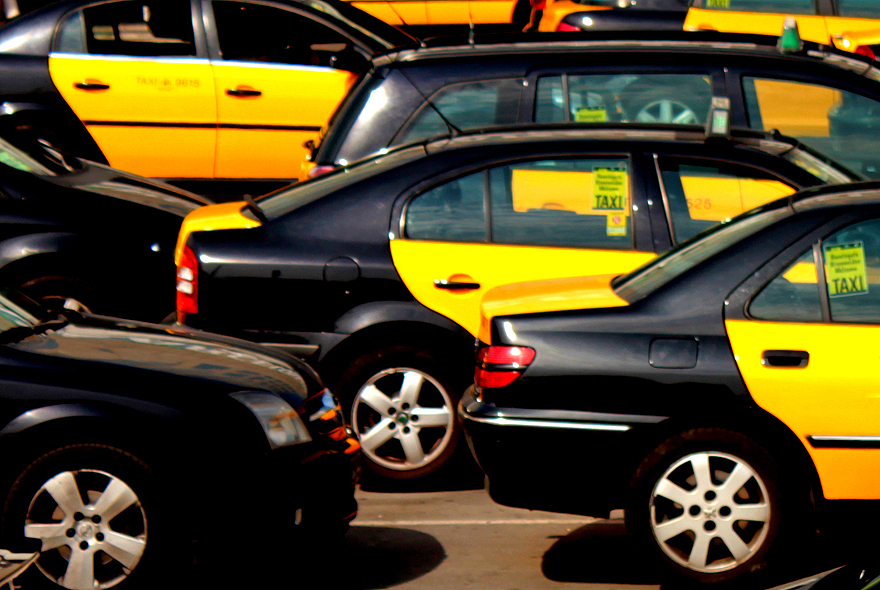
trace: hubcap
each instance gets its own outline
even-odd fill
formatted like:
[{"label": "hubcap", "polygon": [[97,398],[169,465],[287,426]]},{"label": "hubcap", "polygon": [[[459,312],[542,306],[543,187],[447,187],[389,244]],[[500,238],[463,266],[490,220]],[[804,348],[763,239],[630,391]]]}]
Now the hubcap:
[{"label": "hubcap", "polygon": [[766,487],[757,472],[742,459],[728,454],[716,452],[699,452],[684,457],[668,468],[653,489],[650,510],[653,535],[662,551],[675,562],[695,572],[716,573],[732,569],[751,559],[765,542],[770,524],[771,508]]},{"label": "hubcap", "polygon": [[381,372],[371,378],[359,391],[354,401],[351,420],[359,436],[362,450],[371,461],[385,468],[398,471],[411,471],[426,466],[438,458],[448,446],[451,439],[454,416],[450,397],[443,387],[428,374],[412,368],[393,368]]},{"label": "hubcap", "polygon": [[121,582],[135,569],[143,554],[147,538],[146,519],[140,501],[132,489],[120,479],[102,471],[81,470],[60,473],[44,483],[31,502],[24,527],[25,536],[42,540],[41,554],[36,563],[45,576],[62,587],[77,590],[112,588]]},{"label": "hubcap", "polygon": [[652,102],[642,108],[635,117],[638,122],[653,123],[682,124],[700,124],[702,122],[693,110],[688,106],[680,102],[669,99],[664,99]]}]

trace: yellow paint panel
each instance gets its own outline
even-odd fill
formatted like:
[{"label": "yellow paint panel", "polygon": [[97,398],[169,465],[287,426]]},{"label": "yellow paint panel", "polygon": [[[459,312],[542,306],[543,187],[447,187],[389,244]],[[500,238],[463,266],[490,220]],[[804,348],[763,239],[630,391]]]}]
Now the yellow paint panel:
[{"label": "yellow paint panel", "polygon": [[190,234],[197,231],[207,231],[229,229],[243,229],[260,226],[260,222],[244,216],[242,211],[246,205],[244,202],[230,202],[202,207],[191,212],[185,217],[180,230],[175,251],[175,263],[179,264],[183,249]]},{"label": "yellow paint panel", "polygon": [[428,20],[426,8],[424,0],[416,1],[394,0],[390,0],[389,4],[398,15],[401,20],[407,25],[421,25],[430,24]]},{"label": "yellow paint panel", "polygon": [[[511,185],[513,210],[517,212],[527,212],[531,210],[565,210],[588,215],[608,215],[609,209],[594,209],[594,200],[597,177],[592,171],[572,171],[513,169]],[[614,186],[613,196],[618,197],[617,201],[620,206],[613,210],[618,215],[627,216],[629,211],[628,205],[628,185],[626,172],[614,170],[610,173],[621,177],[622,182]],[[603,180],[608,181],[607,172]]]},{"label": "yellow paint panel", "polygon": [[469,0],[452,0],[432,1],[428,0],[425,3],[427,19],[429,24],[466,24],[470,22],[469,4]]},{"label": "yellow paint panel", "polygon": [[[455,321],[475,336],[480,332],[480,303],[484,292],[499,286],[513,283],[566,277],[624,273],[653,258],[655,254],[630,251],[540,247],[477,243],[453,243],[398,239],[390,242],[393,261],[405,285],[417,300],[429,308]],[[435,278],[480,283],[480,289],[461,291],[450,291],[434,287]]]},{"label": "yellow paint panel", "polygon": [[[880,451],[861,449],[814,449],[806,438],[813,435],[848,436],[880,436],[880,391],[875,374],[880,351],[880,327],[843,324],[808,324],[750,321],[726,321],[726,327],[738,366],[750,393],[758,405],[781,420],[799,437],[815,463],[826,499],[880,499]],[[802,369],[765,367],[760,360],[764,350],[803,350],[810,354],[808,366]]]},{"label": "yellow paint panel", "polygon": [[826,19],[826,24],[829,34],[834,41],[835,46],[846,51],[854,51],[859,45],[873,45],[880,44],[880,20],[859,18],[836,17]]},{"label": "yellow paint panel", "polygon": [[803,83],[761,79],[755,78],[754,82],[757,95],[762,122],[764,129],[777,129],[784,134],[795,136],[829,137],[829,123],[828,114],[831,109],[841,98],[841,92],[831,88]]},{"label": "yellow paint panel", "polygon": [[470,5],[471,15],[475,24],[506,23],[511,23],[515,4],[515,0],[471,0]]},{"label": "yellow paint panel", "polygon": [[89,124],[88,130],[107,158],[111,166],[147,177],[174,178],[212,178],[214,169],[214,151],[217,134],[216,129],[198,129],[176,128],[95,126]]},{"label": "yellow paint panel", "polygon": [[690,218],[697,220],[722,221],[758,206],[793,193],[795,189],[779,181],[758,179],[702,176],[682,176],[680,180],[686,197]]},{"label": "yellow paint panel", "polygon": [[818,281],[815,264],[811,262],[799,262],[782,275],[786,280],[792,283],[811,284],[816,284]]},{"label": "yellow paint panel", "polygon": [[[695,8],[690,8],[685,19],[684,30],[692,31],[697,30],[714,30],[725,32],[771,35],[776,36],[781,35],[784,21],[789,15],[765,13],[731,11],[727,10],[711,10]],[[798,24],[800,37],[804,40],[825,44],[830,44],[830,39],[826,26],[824,17],[812,15],[790,15],[796,18]]]},{"label": "yellow paint panel", "polygon": [[318,131],[288,131],[224,129],[218,136],[215,177],[223,178],[287,179],[293,181],[299,178],[308,150],[303,147],[303,142],[317,137]]},{"label": "yellow paint panel", "polygon": [[609,10],[609,7],[602,7],[586,6],[570,0],[557,0],[552,2],[548,2],[539,24],[539,31],[548,32],[556,31],[563,18],[569,14],[575,12],[585,12],[595,10]]},{"label": "yellow paint panel", "polygon": [[394,10],[389,6],[388,2],[351,2],[353,6],[391,25],[397,26],[405,24]]},{"label": "yellow paint panel", "polygon": [[618,297],[611,288],[610,283],[615,275],[564,278],[511,284],[497,287],[485,293],[481,305],[481,319],[479,337],[482,342],[491,343],[490,322],[494,317],[518,314],[583,309],[618,307],[629,305],[626,301]]}]

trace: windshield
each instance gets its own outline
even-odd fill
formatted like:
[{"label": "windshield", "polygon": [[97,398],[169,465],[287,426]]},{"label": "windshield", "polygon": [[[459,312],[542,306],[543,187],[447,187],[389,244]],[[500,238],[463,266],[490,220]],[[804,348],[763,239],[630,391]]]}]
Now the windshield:
[{"label": "windshield", "polygon": [[631,303],[645,297],[706,260],[746,238],[788,216],[792,213],[790,207],[777,203],[748,211],[728,222],[723,222],[710,228],[643,266],[614,280],[612,286],[618,296]]},{"label": "windshield", "polygon": [[324,175],[281,189],[258,200],[259,207],[268,219],[274,219],[345,187],[372,177],[393,167],[402,165],[425,155],[425,147],[420,145],[398,150],[372,158],[366,159],[346,167],[342,167]]}]

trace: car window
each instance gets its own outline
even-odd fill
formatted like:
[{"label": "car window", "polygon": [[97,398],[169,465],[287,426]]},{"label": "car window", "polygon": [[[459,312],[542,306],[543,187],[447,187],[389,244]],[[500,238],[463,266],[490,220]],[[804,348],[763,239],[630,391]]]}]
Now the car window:
[{"label": "car window", "polygon": [[860,95],[826,86],[792,81],[750,77],[744,77],[743,81],[749,125],[754,129],[769,130],[776,129],[782,133],[795,137],[809,146],[872,178],[880,178],[880,142],[874,129],[875,121],[880,121],[880,102]]},{"label": "car window", "polygon": [[191,9],[189,3],[171,2],[145,2],[123,1],[106,3],[85,8],[67,16],[59,26],[54,51],[65,53],[86,53],[100,55],[122,55],[148,57],[163,56],[196,56]]},{"label": "car window", "polygon": [[818,322],[822,319],[820,294],[813,251],[811,247],[774,279],[754,298],[749,307],[749,314],[756,319],[773,321]]},{"label": "car window", "polygon": [[842,17],[859,18],[880,18],[880,5],[874,0],[837,0],[838,15]]},{"label": "car window", "polygon": [[523,245],[610,248],[633,248],[633,237],[629,198],[630,190],[629,164],[627,159],[563,159],[532,161],[495,167],[465,176],[431,189],[413,198],[407,206],[405,217],[406,234],[408,238],[456,241],[490,242]]},{"label": "car window", "polygon": [[698,8],[751,12],[796,14],[815,14],[814,0],[692,0],[691,5]]},{"label": "car window", "polygon": [[853,224],[822,241],[821,249],[832,321],[866,323],[880,323],[880,218]]},{"label": "car window", "polygon": [[658,160],[663,186],[664,204],[669,215],[674,241],[678,243],[689,239],[706,229],[720,222],[728,221],[743,212],[771,201],[794,193],[796,189],[760,170],[728,163],[709,163],[700,160],[690,161],[661,156]]},{"label": "car window", "polygon": [[541,123],[570,121],[575,122],[632,122],[682,124],[702,124],[706,122],[712,95],[711,79],[708,74],[619,74],[615,75],[567,75],[543,76],[538,79],[536,94],[535,121]]},{"label": "car window", "polygon": [[350,46],[349,40],[341,34],[318,22],[292,11],[263,4],[219,0],[212,3],[222,59],[233,61],[260,62],[329,67],[336,66],[340,55]]},{"label": "car window", "polygon": [[523,86],[522,80],[517,78],[490,80],[450,85],[434,93],[403,127],[396,137],[392,140],[392,145],[400,145],[426,139],[451,132],[444,119],[461,130],[486,126],[512,124],[517,122]]}]

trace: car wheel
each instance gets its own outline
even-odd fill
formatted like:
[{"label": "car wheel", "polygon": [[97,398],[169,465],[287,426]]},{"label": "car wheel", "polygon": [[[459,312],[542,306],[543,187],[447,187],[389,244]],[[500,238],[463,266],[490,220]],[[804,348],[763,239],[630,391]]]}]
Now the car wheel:
[{"label": "car wheel", "polygon": [[356,361],[341,377],[337,389],[344,405],[350,408],[350,420],[359,437],[366,468],[379,475],[391,479],[416,479],[437,471],[452,458],[460,437],[460,431],[455,415],[457,404],[465,385],[453,379],[450,371],[442,368],[439,360],[426,353],[400,347],[376,351]]},{"label": "car wheel", "polygon": [[151,471],[144,462],[119,449],[98,445],[71,445],[47,453],[29,465],[16,480],[6,502],[3,525],[6,538],[23,537],[40,540],[40,555],[29,574],[28,587],[83,589],[129,588],[156,581],[159,568],[173,581],[173,569],[166,569],[177,560],[161,547],[169,531],[157,506],[150,480]]},{"label": "car wheel", "polygon": [[626,512],[628,526],[673,573],[700,582],[713,582],[730,580],[765,567],[782,534],[786,534],[793,504],[781,495],[781,472],[770,454],[745,436],[735,432],[719,429],[694,429],[668,440],[649,455],[638,469],[634,486],[635,491]]}]

